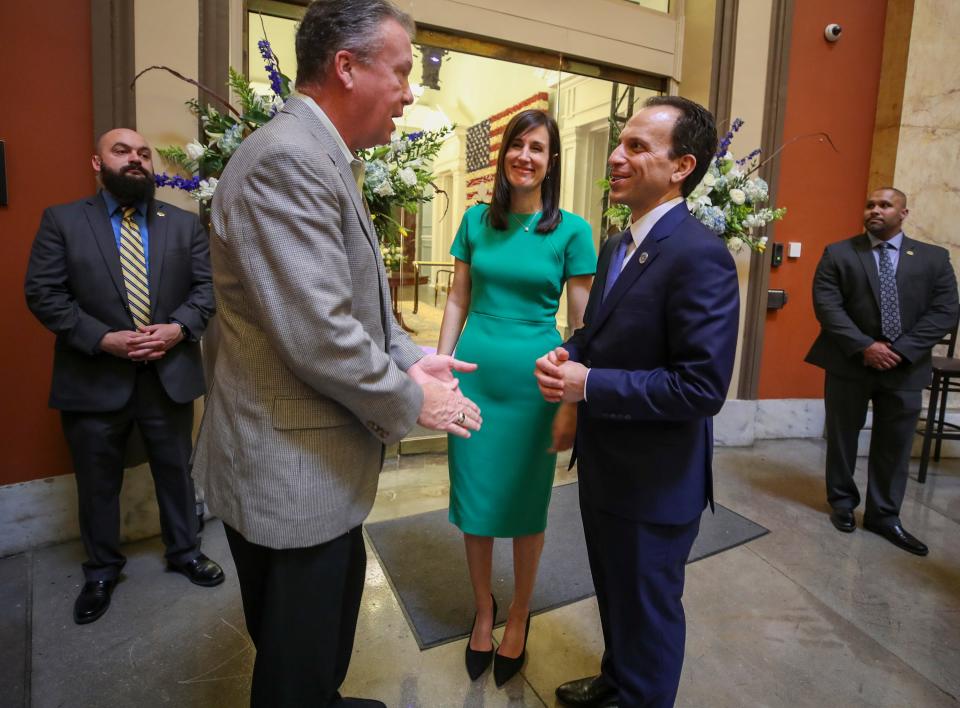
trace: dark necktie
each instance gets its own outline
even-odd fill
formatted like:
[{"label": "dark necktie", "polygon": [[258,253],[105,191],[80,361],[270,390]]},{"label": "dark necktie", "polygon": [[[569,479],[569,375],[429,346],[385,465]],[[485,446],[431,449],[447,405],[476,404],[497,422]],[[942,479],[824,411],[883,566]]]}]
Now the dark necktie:
[{"label": "dark necktie", "polygon": [[603,299],[606,299],[615,282],[621,273],[628,243],[632,238],[632,231],[628,228],[621,236],[614,255],[611,261],[608,271],[603,294]]},{"label": "dark necktie", "polygon": [[895,247],[888,244],[879,244],[878,249],[880,296],[881,328],[883,336],[891,343],[896,341],[902,335],[902,330],[895,270],[888,250]]}]

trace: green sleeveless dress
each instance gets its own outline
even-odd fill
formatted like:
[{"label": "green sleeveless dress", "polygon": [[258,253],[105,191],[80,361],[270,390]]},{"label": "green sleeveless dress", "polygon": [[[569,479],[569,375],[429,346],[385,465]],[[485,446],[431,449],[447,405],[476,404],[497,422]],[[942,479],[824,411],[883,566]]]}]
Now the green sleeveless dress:
[{"label": "green sleeveless dress", "polygon": [[[562,220],[553,232],[545,234],[534,232],[538,219],[528,215],[515,215],[506,231],[495,230],[487,223],[487,205],[480,204],[467,210],[450,251],[454,257],[470,265],[471,285],[470,311],[456,349],[457,358],[479,364],[478,371],[459,376],[462,392],[480,406],[483,418],[482,429],[466,439],[448,435],[448,458],[451,485],[449,519],[465,533],[482,536],[513,537],[544,532],[557,457],[547,452],[552,442],[552,422],[558,405],[544,402],[533,374],[536,359],[562,342],[556,327],[556,315],[564,283],[569,277],[594,274],[597,260],[590,225],[580,217],[562,210]],[[521,226],[532,219],[527,232]]]}]

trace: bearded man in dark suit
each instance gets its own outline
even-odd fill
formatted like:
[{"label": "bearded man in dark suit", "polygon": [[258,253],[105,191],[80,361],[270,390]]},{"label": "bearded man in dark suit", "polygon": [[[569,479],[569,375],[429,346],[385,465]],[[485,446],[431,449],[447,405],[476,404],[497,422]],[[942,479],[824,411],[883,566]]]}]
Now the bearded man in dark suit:
[{"label": "bearded man in dark suit", "polygon": [[88,558],[83,565],[85,582],[73,609],[78,625],[96,621],[109,607],[111,593],[126,561],[119,547],[120,518],[119,495],[122,482],[125,450],[134,423],[142,434],[155,484],[168,567],[202,586],[218,585],[225,579],[221,567],[200,552],[193,483],[189,471],[194,400],[205,392],[199,341],[214,310],[208,239],[196,215],[156,200],[151,148],[140,134],[128,129],[114,129],[101,136],[91,163],[103,187],[98,194],[72,203],[50,207],[44,213],[30,255],[25,286],[27,304],[39,321],[56,335],[50,406],[61,411],[64,433],[73,458],[78,492],[80,531]]},{"label": "bearded man in dark suit", "polygon": [[868,403],[874,407],[868,466],[867,496],[862,526],[917,556],[928,554],[927,546],[902,528],[899,515],[906,487],[911,446],[921,408],[922,389],[931,381],[931,349],[956,325],[958,313],[957,283],[947,250],[911,239],[901,231],[908,212],[906,194],[893,188],[880,188],[869,195],[864,210],[865,232],[826,247],[813,281],[814,310],[822,328],[805,361],[825,369],[825,400],[827,445],[826,483],[831,522],[840,532],[855,531],[854,510],[861,500],[854,478],[859,433],[865,424]]}]

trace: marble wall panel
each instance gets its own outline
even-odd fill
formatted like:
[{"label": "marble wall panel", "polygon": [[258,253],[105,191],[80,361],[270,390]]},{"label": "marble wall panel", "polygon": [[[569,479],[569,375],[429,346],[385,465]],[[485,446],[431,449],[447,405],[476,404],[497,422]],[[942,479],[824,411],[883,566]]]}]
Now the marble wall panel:
[{"label": "marble wall panel", "polygon": [[949,247],[955,269],[960,261],[960,233],[955,226],[960,212],[960,180],[957,167],[960,162],[960,78],[955,68],[960,62],[960,45],[956,42],[954,29],[960,25],[960,4],[954,0],[916,0],[904,89],[902,119],[896,167],[895,184],[908,195],[911,212],[904,230],[914,237]]}]

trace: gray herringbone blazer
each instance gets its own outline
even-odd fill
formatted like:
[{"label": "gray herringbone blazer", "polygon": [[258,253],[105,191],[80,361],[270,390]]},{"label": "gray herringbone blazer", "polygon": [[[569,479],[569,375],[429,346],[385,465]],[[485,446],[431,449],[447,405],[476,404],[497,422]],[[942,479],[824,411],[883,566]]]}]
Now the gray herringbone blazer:
[{"label": "gray herringbone blazer", "polygon": [[423,355],[393,319],[388,286],[373,228],[344,155],[311,108],[300,99],[292,98],[275,118],[248,138],[231,158],[213,200],[211,253],[221,332],[212,385],[196,449],[193,469],[211,511],[252,542],[273,548],[303,547],[327,542],[363,522],[373,503],[385,444],[399,440],[414,424],[423,398],[420,388],[403,372]]}]

